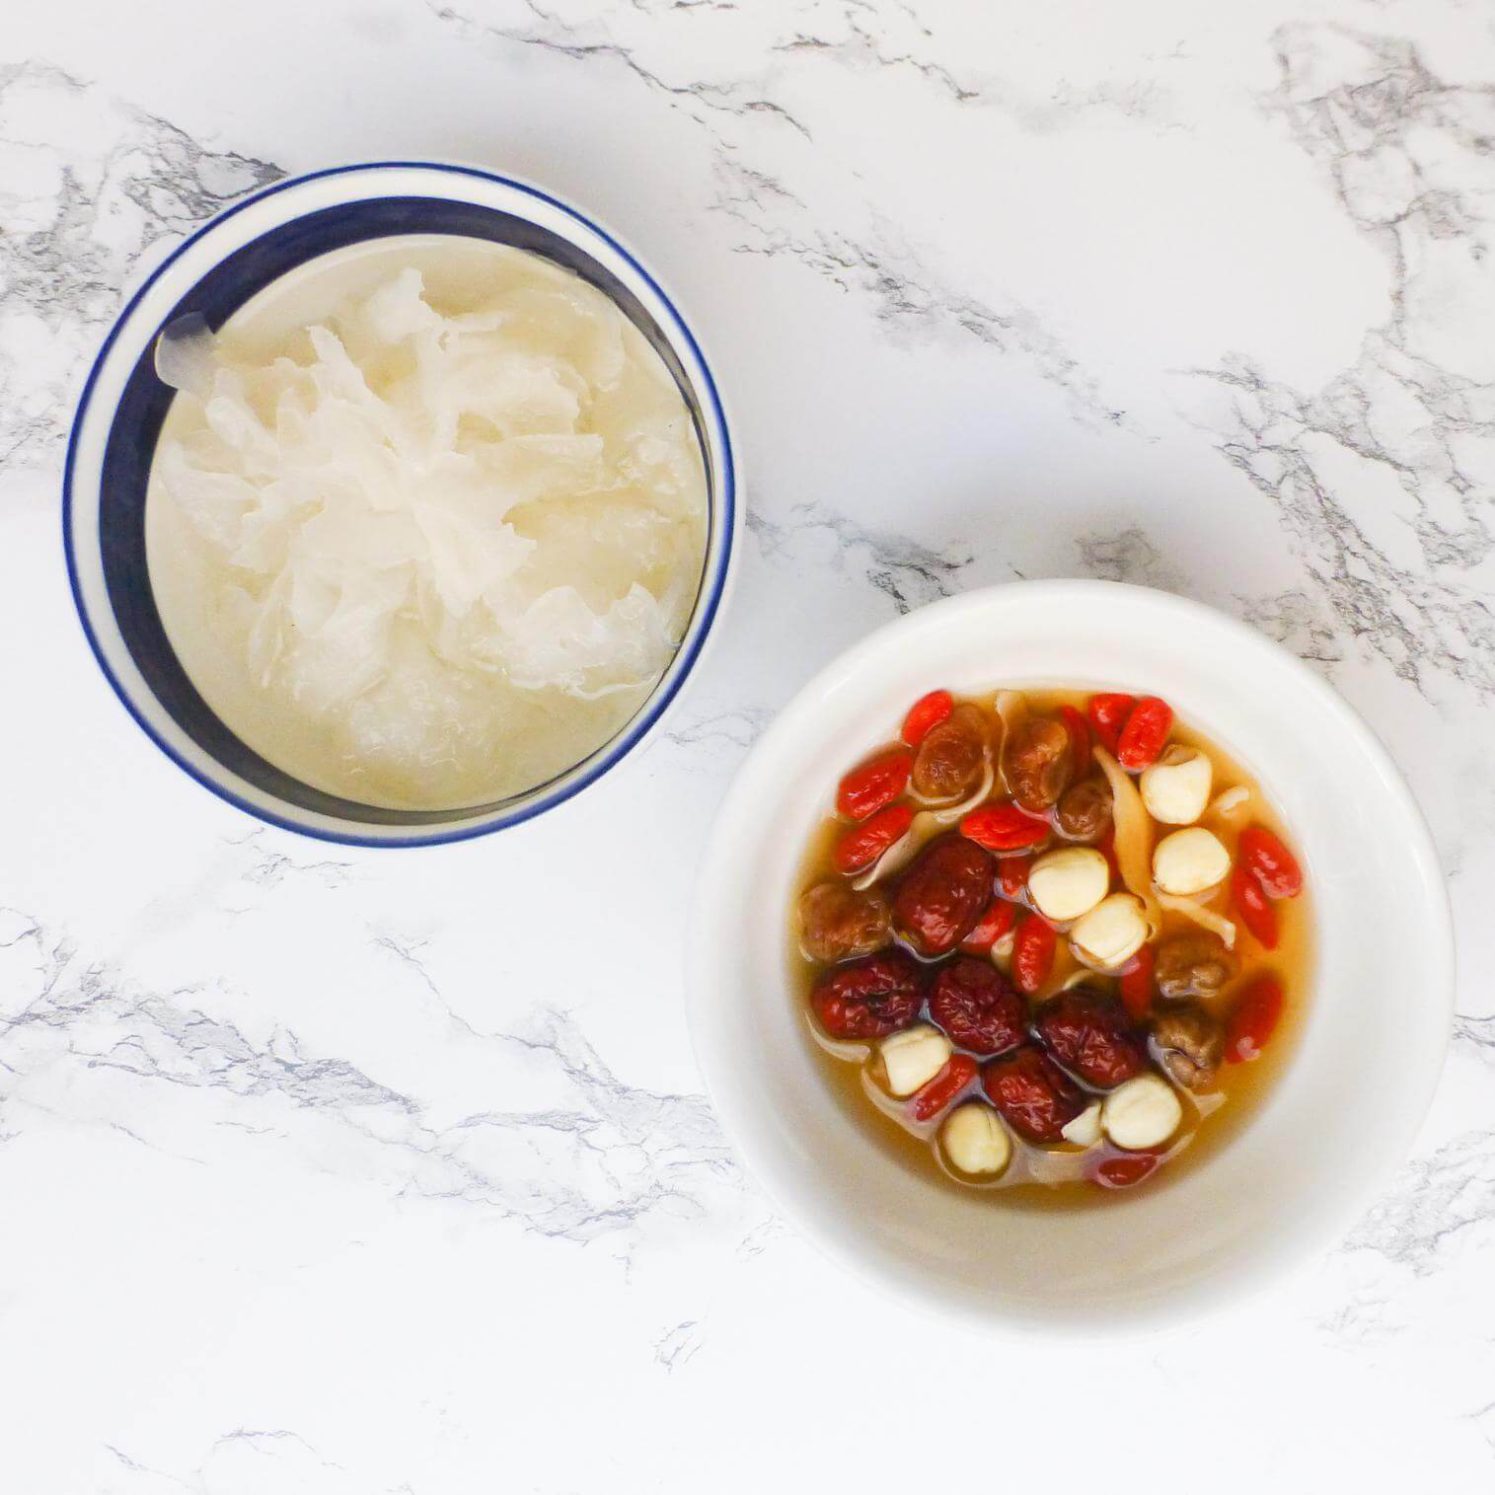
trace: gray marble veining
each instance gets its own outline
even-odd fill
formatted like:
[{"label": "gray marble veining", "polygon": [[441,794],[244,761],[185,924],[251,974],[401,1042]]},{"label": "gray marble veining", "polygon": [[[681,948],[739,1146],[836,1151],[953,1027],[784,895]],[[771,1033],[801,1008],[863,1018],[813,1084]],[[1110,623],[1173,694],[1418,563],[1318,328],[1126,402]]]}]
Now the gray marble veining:
[{"label": "gray marble veining", "polygon": [[[264,1495],[679,1489],[844,1477],[845,1436],[826,1438],[826,1411],[894,1362],[909,1427],[987,1425],[999,1375],[1011,1481],[1051,1477],[1053,1440],[1073,1438],[1077,1407],[1094,1446],[1134,1451],[1107,1488],[1150,1491],[1158,1461],[1138,1440],[1166,1404],[1230,1459],[1211,1488],[1484,1488],[1495,1443],[1495,1162],[1494,782],[1488,710],[1495,690],[1495,279],[1495,35],[1479,7],[1455,0],[1299,0],[1218,7],[952,7],[910,0],[360,0],[340,9],[229,3],[209,26],[170,0],[130,8],[21,0],[0,42],[0,627],[22,708],[1,738],[8,796],[0,869],[0,1304],[9,1477],[30,1495]],[[1144,1349],[1023,1344],[1024,1379],[1007,1374],[999,1347],[892,1307],[818,1260],[743,1177],[701,1093],[680,1016],[680,927],[706,822],[739,760],[793,689],[867,627],[973,585],[1066,573],[1110,577],[1201,596],[1251,622],[1330,676],[1389,742],[1426,809],[1451,879],[1463,965],[1450,1066],[1420,1147],[1335,1251],[1231,1324]],[[142,743],[94,676],[69,618],[54,519],[64,437],[83,375],[132,278],[221,206],[281,175],[344,156],[447,155],[453,143],[595,206],[677,289],[727,384],[749,473],[742,576],[718,649],[660,738],[623,773],[543,826],[412,862],[297,842],[204,797]],[[896,1427],[877,1443],[886,1488],[926,1484],[930,1458]],[[1282,1435],[1240,1443],[1236,1415]],[[743,1406],[773,1435],[743,1439]]]},{"label": "gray marble veining", "polygon": [[[1488,184],[1495,127],[1495,87],[1445,84],[1428,69],[1412,42],[1321,27],[1285,26],[1274,35],[1281,81],[1264,102],[1324,173],[1349,219],[1387,260],[1386,320],[1367,329],[1356,360],[1318,389],[1303,390],[1271,376],[1248,352],[1235,352],[1205,375],[1227,394],[1229,415],[1219,428],[1219,452],[1271,500],[1341,632],[1368,642],[1408,681],[1422,686],[1431,674],[1446,674],[1485,698],[1495,684],[1495,618],[1491,611],[1491,478],[1495,476],[1495,368],[1486,349],[1451,343],[1444,313],[1481,311],[1490,305]],[[1397,521],[1372,533],[1358,511],[1372,494]]]}]

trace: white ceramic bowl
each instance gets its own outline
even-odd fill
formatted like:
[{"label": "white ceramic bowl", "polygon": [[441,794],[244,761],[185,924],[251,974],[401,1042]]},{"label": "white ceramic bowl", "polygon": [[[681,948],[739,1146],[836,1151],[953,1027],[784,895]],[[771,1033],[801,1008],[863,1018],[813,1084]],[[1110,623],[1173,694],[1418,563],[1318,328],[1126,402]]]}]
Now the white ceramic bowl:
[{"label": "white ceramic bowl", "polygon": [[[542,813],[597,780],[655,729],[700,656],[725,598],[740,520],[734,451],[721,395],[696,339],[657,279],[613,236],[579,211],[532,185],[469,166],[396,161],[337,167],[276,183],[233,204],[191,235],[151,271],[120,311],[86,383],[70,439],[64,482],[63,527],[68,569],[79,616],[102,671],[131,715],[172,760],[213,792],[264,820],[325,839],[380,846],[433,844],[491,832]],[[563,265],[608,293],[657,351],[679,385],[701,441],[708,485],[708,534],[700,588],[681,646],[653,692],[628,725],[587,759],[531,791],[501,802],[447,811],[395,811],[357,803],[314,789],[267,762],[225,727],[194,688],[167,641],[152,593],[146,557],[144,513],[151,457],[172,392],[155,376],[154,346],[162,327],[188,314],[201,314],[214,329],[266,286],[322,255],[375,239],[406,234],[451,234],[484,238],[534,251]]]},{"label": "white ceramic bowl", "polygon": [[[1451,1021],[1453,953],[1444,881],[1419,811],[1385,751],[1338,695],[1297,659],[1247,627],[1200,605],[1158,592],[1101,582],[1059,581],[1003,586],[943,601],[888,625],[840,657],[799,693],[750,754],[722,808],[700,875],[689,944],[688,1009],[700,1066],[729,1136],[783,1213],[846,1267],[966,1319],[1096,1331],[1132,1323],[1159,1323],[1226,1302],[1333,1239],[1404,1156],[1429,1103],[1442,1066]],[[1059,683],[1158,693],[1255,772],[1291,827],[1312,887],[1318,922],[1316,984],[1297,1051],[1252,1123],[1204,1165],[1164,1184],[1075,1211],[1016,1210],[897,1168],[837,1107],[813,1056],[788,979],[789,900],[807,836],[829,807],[837,775],[862,752],[892,736],[907,705],[936,684],[960,691]]]}]

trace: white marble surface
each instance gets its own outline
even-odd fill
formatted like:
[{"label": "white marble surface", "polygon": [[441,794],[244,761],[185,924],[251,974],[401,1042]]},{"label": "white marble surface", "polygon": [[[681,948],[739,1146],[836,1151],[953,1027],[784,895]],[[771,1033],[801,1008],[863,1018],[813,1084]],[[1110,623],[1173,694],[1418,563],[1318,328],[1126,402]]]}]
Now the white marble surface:
[{"label": "white marble surface", "polygon": [[[323,1495],[802,1489],[818,1479],[924,1491],[989,1478],[995,1488],[1212,1489],[1488,1490],[1495,1470],[1495,795],[1490,708],[1495,692],[1495,28],[1479,0],[1089,0],[325,0],[8,0],[0,36],[0,623],[8,705],[0,745],[0,1484],[17,1495]],[[1371,720],[1413,780],[1449,871],[1461,942],[1460,1019],[1442,1090],[1412,1160],[1341,1245],[1245,1311],[1169,1337],[1096,1346],[977,1339],[892,1305],[823,1265],[745,1182],[700,1093],[682,1023],[679,931],[706,822],[751,737],[818,664],[898,609],[1006,577],[1117,576],[1185,591],[1248,618],[1316,663]],[[184,780],[129,724],[87,657],[65,589],[57,525],[61,445],[80,377],[129,276],[222,202],[283,172],[387,154],[464,157],[530,175],[599,212],[660,270],[700,327],[731,397],[750,474],[751,519],[725,636],[666,740],[542,824],[433,854],[348,853],[259,828]]]}]

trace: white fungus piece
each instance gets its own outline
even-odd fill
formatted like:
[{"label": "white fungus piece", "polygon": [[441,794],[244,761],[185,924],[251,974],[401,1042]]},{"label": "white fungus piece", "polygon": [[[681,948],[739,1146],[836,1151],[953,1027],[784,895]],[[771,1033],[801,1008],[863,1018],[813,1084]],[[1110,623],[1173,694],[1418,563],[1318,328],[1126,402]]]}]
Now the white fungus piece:
[{"label": "white fungus piece", "polygon": [[1101,1109],[1101,1122],[1107,1137],[1117,1146],[1131,1151],[1160,1146],[1174,1134],[1182,1120],[1183,1108],[1175,1090],[1163,1079],[1154,1073],[1144,1073],[1126,1081],[1106,1096]]},{"label": "white fungus piece", "polygon": [[1012,1152],[1011,1140],[993,1108],[978,1102],[970,1102],[957,1107],[947,1118],[941,1132],[941,1141],[947,1160],[961,1173],[974,1176],[993,1176],[1001,1174],[1007,1168]]},{"label": "white fungus piece", "polygon": [[1217,911],[1194,899],[1162,893],[1157,896],[1160,907],[1166,910],[1182,914],[1201,927],[1218,936],[1228,951],[1234,948],[1236,937],[1236,926],[1234,922]]},{"label": "white fungus piece", "polygon": [[1148,938],[1149,928],[1142,901],[1130,893],[1118,892],[1108,896],[1075,924],[1069,937],[1076,953],[1085,963],[1102,970],[1117,970],[1131,958]]},{"label": "white fungus piece", "polygon": [[1102,1104],[1099,1100],[1092,1102],[1077,1116],[1061,1129],[1061,1134],[1065,1140],[1076,1146],[1091,1147],[1100,1140],[1102,1132],[1101,1118]]},{"label": "white fungus piece", "polygon": [[1110,868],[1105,856],[1095,848],[1076,846],[1059,849],[1038,858],[1029,872],[1028,890],[1037,908],[1046,917],[1057,922],[1068,922],[1088,913],[1107,895],[1110,882]]},{"label": "white fungus piece", "polygon": [[203,398],[210,392],[215,371],[214,338],[206,319],[199,313],[189,313],[164,326],[157,339],[154,351],[154,363],[158,377],[169,387],[188,391]]},{"label": "white fungus piece", "polygon": [[1245,785],[1235,785],[1221,792],[1209,806],[1210,813],[1223,818],[1234,818],[1249,804],[1251,797],[1251,790]]},{"label": "white fungus piece", "polygon": [[1230,855],[1219,838],[1203,827],[1194,826],[1170,834],[1158,843],[1153,852],[1153,873],[1156,884],[1164,893],[1190,897],[1218,885],[1230,871]]},{"label": "white fungus piece", "polygon": [[387,269],[359,259],[350,291],[300,298],[323,312],[285,326],[248,306],[214,337],[198,324],[174,326],[157,346],[157,370],[179,390],[158,443],[146,513],[151,576],[168,634],[193,682],[228,726],[278,766],[316,786],[371,802],[428,809],[483,802],[527,789],[584,758],[632,717],[674,656],[698,592],[705,544],[706,485],[699,441],[680,390],[644,337],[602,292],[536,255],[470,240],[435,249],[419,240],[390,241]]},{"label": "white fungus piece", "polygon": [[1209,803],[1214,771],[1209,757],[1195,748],[1174,744],[1168,747],[1156,762],[1141,773],[1139,786],[1144,805],[1153,819],[1163,824],[1191,825],[1201,817]]},{"label": "white fungus piece", "polygon": [[919,1024],[883,1039],[879,1049],[890,1092],[899,1097],[911,1095],[939,1074],[951,1056],[951,1046],[945,1035],[931,1025]]}]

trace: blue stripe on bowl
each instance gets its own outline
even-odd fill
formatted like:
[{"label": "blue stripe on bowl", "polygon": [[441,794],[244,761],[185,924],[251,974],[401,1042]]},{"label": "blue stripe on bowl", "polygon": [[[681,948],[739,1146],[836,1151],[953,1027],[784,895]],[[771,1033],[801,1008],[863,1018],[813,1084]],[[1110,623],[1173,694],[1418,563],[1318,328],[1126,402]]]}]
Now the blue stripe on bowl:
[{"label": "blue stripe on bowl", "polygon": [[[200,783],[243,810],[283,827],[335,841],[369,845],[440,844],[519,823],[576,794],[617,762],[648,732],[686,679],[716,616],[730,559],[735,511],[735,467],[720,397],[698,346],[663,290],[626,250],[576,211],[529,186],[479,169],[437,163],[389,162],[336,168],[274,184],[229,208],[189,237],[149,277],[119,315],[90,371],[69,443],[64,480],[64,541],[74,599],[95,657],[126,708],[157,745]],[[437,170],[492,181],[557,207],[603,239],[657,295],[702,368],[705,409],[663,330],[626,283],[568,239],[521,217],[477,204],[427,197],[370,198],[322,209],[279,225],[225,257],[176,303],[161,325],[192,312],[202,315],[214,329],[267,284],[311,259],[351,244],[393,235],[445,233],[482,238],[530,250],[571,269],[611,297],[661,355],[678,383],[698,429],[712,493],[720,492],[721,547],[710,577],[704,576],[692,621],[693,635],[678,657],[672,678],[617,735],[575,769],[515,800],[453,811],[400,811],[365,805],[322,792],[284,773],[245,745],[217,718],[191,683],[167,640],[151,591],[145,552],[145,499],[154,447],[173,394],[154,374],[154,337],[130,374],[111,422],[100,480],[100,543],[109,604],[134,663],[171,718],[210,758],[286,805],[285,814],[271,814],[212,779],[163,740],[113,674],[91,627],[76,571],[70,520],[78,434],[104,360],[144,295],[191,245],[250,204],[317,178],[382,169]],[[409,835],[370,837],[332,831],[296,818],[296,810],[365,825],[409,828]],[[713,472],[708,421],[725,453],[724,471]],[[709,559],[718,518],[712,513],[706,546]]]}]

